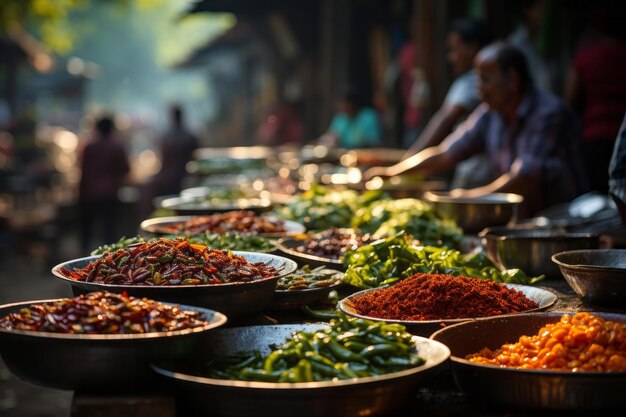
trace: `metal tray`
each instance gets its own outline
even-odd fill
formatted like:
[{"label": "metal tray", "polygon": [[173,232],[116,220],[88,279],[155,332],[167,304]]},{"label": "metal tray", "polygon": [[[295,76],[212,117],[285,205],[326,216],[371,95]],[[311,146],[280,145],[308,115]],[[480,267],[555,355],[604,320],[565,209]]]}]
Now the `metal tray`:
[{"label": "metal tray", "polygon": [[278,241],[277,248],[287,257],[297,262],[299,266],[309,265],[314,268],[322,266],[345,272],[346,269],[341,260],[330,258],[321,257],[314,255],[303,253],[295,250],[296,247],[302,244],[303,239],[295,238],[285,238]]},{"label": "metal tray", "polygon": [[[297,309],[305,305],[311,305],[322,302],[328,299],[328,296],[331,291],[339,289],[344,283],[340,280],[332,285],[326,287],[322,287],[289,291],[285,290],[276,290],[268,308],[270,310],[282,310]],[[334,270],[335,273],[343,276],[342,272]]]}]

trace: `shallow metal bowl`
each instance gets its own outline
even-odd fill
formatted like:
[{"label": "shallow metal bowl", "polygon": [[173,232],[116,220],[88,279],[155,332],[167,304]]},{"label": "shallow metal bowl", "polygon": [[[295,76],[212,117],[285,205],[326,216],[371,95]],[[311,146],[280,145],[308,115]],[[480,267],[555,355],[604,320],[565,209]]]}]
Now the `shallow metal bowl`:
[{"label": "shallow metal bowl", "polygon": [[523,197],[517,194],[503,193],[495,193],[480,197],[471,198],[463,197],[454,197],[446,192],[425,192],[424,199],[432,204],[436,212],[443,218],[455,220],[459,227],[461,227],[465,233],[476,233],[487,227],[494,226],[504,225],[515,219],[518,205],[523,201]]},{"label": "shallow metal bowl", "polygon": [[[201,308],[181,305],[181,309],[201,312],[207,324],[199,328],[158,333],[113,335],[66,334],[58,333],[0,329],[0,354],[8,369],[20,379],[33,384],[55,389],[70,390],[121,392],[145,389],[154,378],[149,366],[150,362],[159,359],[172,359],[182,357],[190,352],[201,333],[222,325],[226,322],[226,316],[221,313]],[[35,304],[54,302],[59,300],[37,300],[0,306],[0,318]]]},{"label": "shallow metal bowl", "polygon": [[295,331],[315,331],[325,326],[317,324],[239,327],[211,333],[211,338],[203,338],[203,344],[198,346],[196,360],[188,363],[159,363],[153,367],[159,373],[176,381],[179,405],[185,408],[185,415],[240,416],[278,417],[349,416],[370,416],[390,413],[405,405],[418,384],[435,375],[450,355],[448,348],[437,342],[419,337],[414,338],[418,352],[426,361],[424,365],[402,371],[378,376],[345,380],[301,383],[282,383],[256,382],[216,379],[198,376],[198,369],[211,357],[258,349],[263,353],[269,353],[271,345],[280,345]]},{"label": "shallow metal bowl", "polygon": [[259,213],[267,212],[271,207],[272,202],[268,199],[256,198],[242,198],[230,201],[226,201],[222,203],[211,203],[203,198],[183,196],[178,196],[163,200],[160,204],[161,208],[175,211],[179,215],[193,215],[210,214],[230,211],[235,210],[250,210]]},{"label": "shallow metal bowl", "polygon": [[552,255],[564,251],[575,249],[594,249],[599,247],[599,236],[594,234],[578,233],[568,233],[546,230],[501,229],[493,231],[489,228],[481,231],[480,236],[485,244],[489,258],[501,269],[520,268],[531,276],[545,275],[549,278],[560,278],[561,274],[557,265],[551,261]]},{"label": "shallow metal bowl", "polygon": [[575,292],[588,302],[592,304],[624,307],[626,300],[626,250],[612,249],[589,249],[560,252],[552,256],[553,262],[558,265],[565,279]]},{"label": "shallow metal bowl", "polygon": [[[330,286],[295,290],[276,290],[274,296],[271,301],[268,309],[273,310],[283,310],[296,309],[306,305],[312,305],[327,300],[330,292],[339,288],[343,285],[343,281],[339,280]],[[343,272],[336,270],[332,270],[336,275],[343,276]]]},{"label": "shallow metal bowl", "polygon": [[215,285],[174,285],[156,286],[103,284],[73,280],[62,275],[59,270],[63,268],[70,270],[83,267],[96,260],[98,256],[87,257],[69,261],[56,265],[51,272],[58,278],[70,283],[74,294],[78,295],[94,291],[104,290],[116,293],[126,292],[130,295],[137,297],[146,297],[157,300],[198,306],[213,309],[222,312],[231,318],[258,313],[268,305],[274,294],[277,281],[280,277],[293,273],[297,268],[297,264],[293,261],[276,255],[261,253],[236,251],[232,254],[243,256],[249,263],[262,262],[267,265],[275,267],[278,273],[275,277],[249,282],[228,283]]},{"label": "shallow metal bowl", "polygon": [[[173,224],[186,222],[200,216],[194,215],[187,215],[185,216],[173,216],[152,218],[142,221],[140,225],[140,234],[150,237],[158,237],[171,234],[165,232],[160,228],[164,226],[168,226]],[[304,233],[306,229],[302,224],[288,220],[281,220],[284,222],[285,232],[269,233],[261,233],[257,236],[268,237],[279,237],[290,236],[302,233]]]},{"label": "shallow metal bowl", "polygon": [[[404,325],[408,331],[414,334],[422,336],[429,336],[434,332],[448,325],[459,323],[474,319],[472,318],[462,318],[435,320],[423,320],[419,321],[413,320],[405,320],[383,319],[362,315],[355,311],[353,301],[353,299],[369,292],[379,290],[375,288],[361,291],[347,297],[339,301],[338,305],[339,309],[351,316],[377,321],[384,321],[390,323],[398,323]],[[538,308],[525,311],[524,313],[543,310],[555,304],[559,297],[553,292],[547,289],[519,284],[504,284],[508,287],[521,292],[529,299],[535,302],[538,306]],[[493,317],[502,317],[519,314],[521,313],[512,313],[514,314],[495,316]]]},{"label": "shallow metal bowl", "polygon": [[279,240],[276,247],[287,257],[297,262],[299,266],[309,265],[313,268],[321,266],[341,271],[345,271],[345,268],[341,260],[323,257],[300,252],[295,249],[303,243],[303,239],[296,237],[291,238],[284,238]]},{"label": "shallow metal bowl", "polygon": [[[431,338],[448,346],[452,352],[451,361],[455,379],[460,388],[467,393],[484,401],[517,408],[524,408],[552,410],[584,410],[624,409],[626,405],[626,397],[623,390],[626,385],[626,372],[611,373],[550,371],[546,370],[522,370],[472,363],[464,359],[466,355],[477,352],[486,347],[493,349],[498,348],[504,344],[517,342],[520,336],[537,334],[540,328],[547,324],[558,322],[562,314],[552,313],[537,313],[504,317],[473,320],[447,327],[433,334]],[[593,313],[608,319],[626,322],[626,315],[615,315],[600,313]]]}]

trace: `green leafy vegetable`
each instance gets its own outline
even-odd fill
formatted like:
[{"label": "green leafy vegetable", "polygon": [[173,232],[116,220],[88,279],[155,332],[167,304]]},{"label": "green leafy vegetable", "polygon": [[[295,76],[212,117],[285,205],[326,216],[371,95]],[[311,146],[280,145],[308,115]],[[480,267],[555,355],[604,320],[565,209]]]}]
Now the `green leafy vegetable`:
[{"label": "green leafy vegetable", "polygon": [[452,275],[461,275],[506,283],[533,284],[543,279],[544,275],[537,277],[529,277],[521,269],[512,269],[501,271],[482,253],[472,254],[462,254],[457,250],[444,247],[421,246],[410,236],[402,231],[394,236],[361,247],[354,251],[349,251],[344,255],[343,262],[347,269],[343,279],[346,283],[361,288],[371,288],[389,285],[417,273],[442,273]]}]

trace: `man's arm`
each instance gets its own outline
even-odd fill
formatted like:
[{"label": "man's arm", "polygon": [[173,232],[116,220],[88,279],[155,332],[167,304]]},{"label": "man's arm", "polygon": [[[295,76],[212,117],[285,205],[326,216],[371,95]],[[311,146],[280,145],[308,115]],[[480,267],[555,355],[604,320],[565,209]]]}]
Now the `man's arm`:
[{"label": "man's arm", "polygon": [[422,133],[411,147],[407,150],[406,157],[413,155],[429,147],[438,145],[452,130],[455,124],[463,117],[467,115],[466,109],[459,105],[450,105],[444,104],[433,116],[430,120]]},{"label": "man's arm", "polygon": [[377,176],[384,177],[391,177],[402,174],[409,173],[418,172],[425,175],[435,174],[452,168],[457,162],[451,159],[442,146],[434,146],[426,149],[413,156],[402,161],[394,165],[387,167],[375,167],[368,170],[362,175],[365,181]]}]

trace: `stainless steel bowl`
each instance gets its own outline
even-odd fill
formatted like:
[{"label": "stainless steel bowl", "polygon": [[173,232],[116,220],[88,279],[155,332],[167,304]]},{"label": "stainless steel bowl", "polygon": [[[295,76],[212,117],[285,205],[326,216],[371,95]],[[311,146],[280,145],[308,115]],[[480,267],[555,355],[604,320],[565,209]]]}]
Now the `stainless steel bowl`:
[{"label": "stainless steel bowl", "polygon": [[[180,305],[185,310],[200,311],[207,324],[199,328],[159,333],[115,335],[104,335],[68,334],[0,329],[0,354],[8,369],[19,378],[27,382],[45,387],[66,390],[78,389],[97,392],[123,392],[148,389],[155,378],[148,364],[156,359],[171,359],[183,357],[191,351],[201,333],[222,325],[226,322],[226,317],[221,313],[202,308]],[[37,300],[0,306],[0,318],[34,304],[58,301],[59,300]]]},{"label": "stainless steel bowl", "polygon": [[277,248],[287,257],[297,262],[299,266],[309,265],[313,268],[321,266],[341,271],[345,271],[345,268],[341,260],[317,256],[300,252],[294,249],[303,244],[303,239],[297,238],[283,238],[277,242]]},{"label": "stainless steel bowl", "polygon": [[271,301],[268,309],[273,310],[282,310],[297,309],[305,305],[312,305],[327,300],[330,292],[339,289],[344,283],[339,279],[343,276],[342,272],[335,270],[331,270],[339,280],[330,286],[295,290],[276,290],[274,296]]},{"label": "stainless steel bowl", "polygon": [[553,262],[558,265],[565,279],[575,292],[588,302],[592,304],[623,307],[626,302],[626,250],[612,249],[589,249],[560,252],[552,256]]},{"label": "stainless steel bowl", "polygon": [[[433,334],[431,338],[448,346],[452,352],[451,361],[455,379],[460,388],[468,394],[485,402],[495,403],[518,409],[568,410],[587,411],[591,410],[624,409],[626,405],[626,397],[623,390],[626,385],[626,372],[613,373],[548,371],[544,370],[522,370],[472,363],[464,359],[466,355],[477,352],[485,347],[495,349],[506,343],[514,343],[523,335],[536,335],[540,328],[549,323],[554,323],[560,320],[561,314],[549,313],[534,313],[507,317],[473,320],[447,327]],[[617,315],[594,313],[611,320],[626,322],[626,315]]]},{"label": "stainless steel bowl", "polygon": [[[147,219],[141,222],[140,227],[140,234],[144,235],[147,237],[158,237],[171,234],[164,232],[161,228],[164,226],[168,226],[174,224],[186,222],[201,216],[193,215],[187,215],[183,216],[170,216]],[[259,236],[268,237],[280,237],[296,235],[305,232],[305,228],[302,224],[288,220],[280,220],[284,222],[285,232],[269,233],[260,233]]]},{"label": "stainless steel bowl", "polygon": [[197,346],[200,355],[188,363],[159,363],[153,367],[159,373],[175,380],[177,385],[178,403],[187,415],[208,415],[224,417],[235,416],[283,417],[344,416],[370,416],[392,413],[405,405],[419,383],[435,375],[448,358],[449,352],[445,345],[420,337],[414,338],[418,352],[427,360],[424,365],[403,371],[378,376],[345,380],[302,383],[278,383],[225,380],[198,376],[199,365],[204,363],[212,357],[257,349],[268,354],[271,345],[282,344],[293,332],[318,330],[325,325],[316,324],[290,325],[239,327],[212,333],[210,338],[205,338],[202,345]]},{"label": "stainless steel bowl", "polygon": [[171,210],[175,211],[178,215],[195,215],[210,214],[230,211],[235,210],[250,210],[258,213],[262,213],[271,209],[271,202],[269,199],[257,198],[243,198],[222,203],[212,203],[202,198],[184,196],[177,196],[172,198],[164,199],[160,204],[160,208]]},{"label": "stainless steel bowl", "polygon": [[486,228],[479,234],[486,248],[489,258],[501,269],[519,268],[531,276],[546,275],[547,278],[560,278],[561,274],[557,265],[550,260],[553,254],[560,252],[575,249],[595,249],[599,247],[599,236],[594,234],[576,233],[568,233],[546,230],[529,230],[505,228]]},{"label": "stainless steel bowl", "polygon": [[[354,309],[353,300],[364,294],[379,289],[368,289],[356,293],[345,298],[338,303],[338,308],[342,311],[351,316],[362,318],[375,321],[384,321],[390,323],[396,323],[404,325],[408,331],[414,334],[428,337],[434,332],[446,326],[474,319],[472,318],[462,318],[435,320],[405,320],[383,319],[361,315]],[[519,284],[504,284],[508,287],[524,293],[525,296],[536,303],[538,308],[527,311],[523,313],[543,310],[555,304],[559,297],[553,292],[547,289]],[[504,317],[510,315],[502,315],[497,317]],[[520,314],[519,312],[511,315]]]},{"label": "stainless steel bowl", "polygon": [[523,200],[522,196],[516,194],[504,193],[495,193],[481,197],[470,198],[462,197],[454,197],[445,192],[425,192],[424,199],[432,204],[435,210],[441,217],[455,220],[465,233],[476,233],[487,227],[503,225],[515,220],[518,206]]},{"label": "stainless steel bowl", "polygon": [[94,256],[68,261],[55,266],[52,270],[53,275],[67,282],[71,285],[74,296],[94,291],[103,290],[119,293],[123,292],[136,297],[146,297],[157,300],[198,306],[213,309],[222,312],[231,318],[258,313],[268,306],[274,294],[277,280],[281,277],[293,273],[297,268],[297,264],[293,261],[276,255],[261,253],[233,251],[233,254],[243,256],[249,263],[262,262],[267,265],[275,267],[278,273],[275,277],[249,282],[230,283],[214,285],[178,285],[156,286],[103,284],[78,281],[63,276],[60,272],[60,268],[65,268],[71,270],[84,267],[99,257]]}]

